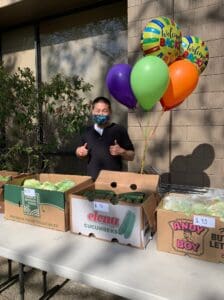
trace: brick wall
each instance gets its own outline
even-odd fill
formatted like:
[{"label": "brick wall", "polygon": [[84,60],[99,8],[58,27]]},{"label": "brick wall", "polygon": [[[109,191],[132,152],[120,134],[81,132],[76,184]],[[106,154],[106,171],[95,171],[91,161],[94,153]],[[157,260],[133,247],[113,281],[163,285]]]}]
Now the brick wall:
[{"label": "brick wall", "polygon": [[[128,56],[130,64],[134,64],[142,55],[140,47],[140,35],[144,27],[151,18],[161,16],[173,17],[180,27],[183,35],[189,35],[198,36],[205,41],[209,49],[210,58],[207,68],[200,76],[197,88],[180,106],[170,112],[164,113],[154,136],[150,141],[148,147],[145,166],[146,172],[152,166],[160,171],[162,180],[174,183],[202,186],[220,187],[224,188],[224,70],[224,28],[223,24],[224,16],[224,2],[220,0],[128,0]],[[135,144],[136,152],[136,160],[129,164],[129,171],[139,171],[143,148],[143,135],[146,130],[150,131],[155,125],[161,113],[161,106],[159,102],[151,112],[143,112],[139,110],[135,113],[131,111],[128,114],[128,127],[130,136]]]}]

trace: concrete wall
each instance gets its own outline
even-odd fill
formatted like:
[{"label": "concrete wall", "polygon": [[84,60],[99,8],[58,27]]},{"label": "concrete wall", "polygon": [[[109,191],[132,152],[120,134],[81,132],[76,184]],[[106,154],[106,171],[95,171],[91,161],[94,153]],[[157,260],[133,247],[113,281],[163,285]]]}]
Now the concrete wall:
[{"label": "concrete wall", "polygon": [[[224,16],[224,2],[220,0],[156,0],[128,0],[128,51],[129,63],[134,64],[142,54],[140,47],[140,35],[144,27],[151,18],[161,16],[173,17],[180,27],[183,35],[190,35],[197,36],[206,42],[209,49],[210,58],[206,70],[201,74],[197,88],[180,106],[169,112],[165,112],[154,137],[149,142],[145,166],[146,172],[152,166],[160,171],[163,181],[181,184],[187,184],[201,186],[224,187],[224,90],[223,86],[224,80],[224,28],[223,24]],[[143,139],[140,124],[144,130],[153,128],[161,113],[161,106],[159,102],[151,112],[138,111],[137,113],[129,112],[128,120],[129,132],[136,148],[137,159],[128,165],[130,171],[139,171],[143,148]]]}]

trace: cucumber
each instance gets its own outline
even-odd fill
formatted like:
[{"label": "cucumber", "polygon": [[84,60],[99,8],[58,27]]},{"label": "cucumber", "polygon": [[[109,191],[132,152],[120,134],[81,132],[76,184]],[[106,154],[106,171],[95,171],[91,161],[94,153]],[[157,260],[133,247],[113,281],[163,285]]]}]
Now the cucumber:
[{"label": "cucumber", "polygon": [[131,203],[142,203],[144,199],[145,195],[145,193],[141,192],[126,192],[128,193],[123,193],[118,195],[120,201],[125,201]]},{"label": "cucumber", "polygon": [[89,190],[90,191],[86,191],[81,194],[89,200],[89,201],[93,201],[94,199],[94,197],[93,192],[95,191]]},{"label": "cucumber", "polygon": [[134,213],[132,212],[131,211],[129,216],[128,223],[128,224],[125,231],[124,236],[125,239],[128,239],[130,237],[133,230],[133,229],[135,222],[136,217]]},{"label": "cucumber", "polygon": [[111,204],[114,205],[118,204],[119,201],[118,200],[116,196],[116,195],[110,199]]},{"label": "cucumber", "polygon": [[110,200],[115,198],[116,196],[116,195],[113,191],[107,190],[88,190],[90,191],[85,191],[83,194],[83,196],[87,197],[88,200],[92,201],[98,198],[103,199]]},{"label": "cucumber", "polygon": [[122,223],[119,228],[118,232],[120,235],[124,234],[126,230],[129,223],[129,219],[131,216],[132,212],[130,211],[131,210],[127,211]]}]

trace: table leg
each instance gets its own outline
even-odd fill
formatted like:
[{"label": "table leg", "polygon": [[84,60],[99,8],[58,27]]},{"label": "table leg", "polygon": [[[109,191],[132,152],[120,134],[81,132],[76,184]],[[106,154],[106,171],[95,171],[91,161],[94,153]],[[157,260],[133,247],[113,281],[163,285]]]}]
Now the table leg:
[{"label": "table leg", "polygon": [[24,265],[21,263],[19,263],[19,279],[20,295],[20,300],[24,300],[24,295],[25,291],[24,284]]},{"label": "table leg", "polygon": [[42,271],[43,285],[43,294],[46,294],[47,292],[47,272],[46,271]]},{"label": "table leg", "polygon": [[8,260],[8,278],[10,279],[12,276],[12,262],[9,258]]},{"label": "table leg", "polygon": [[53,287],[50,289],[45,291],[43,295],[38,299],[40,300],[48,300],[53,297],[53,295],[57,293],[68,281],[69,283],[69,279],[65,279],[61,284],[58,284]]},{"label": "table leg", "polygon": [[0,284],[0,294],[5,290],[17,282],[19,278],[19,274],[16,274],[12,276],[12,260],[8,259],[8,279]]}]

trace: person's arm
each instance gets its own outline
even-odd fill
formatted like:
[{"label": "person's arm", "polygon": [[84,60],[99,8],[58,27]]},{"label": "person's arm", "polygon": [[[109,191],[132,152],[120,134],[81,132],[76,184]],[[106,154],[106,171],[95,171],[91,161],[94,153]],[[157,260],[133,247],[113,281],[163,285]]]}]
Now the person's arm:
[{"label": "person's arm", "polygon": [[75,152],[77,157],[82,158],[86,157],[88,154],[87,144],[86,142],[83,146],[77,147]]},{"label": "person's arm", "polygon": [[133,161],[135,156],[135,152],[132,150],[127,150],[123,149],[124,151],[122,155],[121,153],[121,155],[123,159],[129,161]]},{"label": "person's arm", "polygon": [[134,159],[135,154],[134,150],[127,150],[121,147],[117,142],[117,140],[115,140],[113,145],[110,146],[110,154],[114,156],[120,155],[124,160],[131,161]]}]

